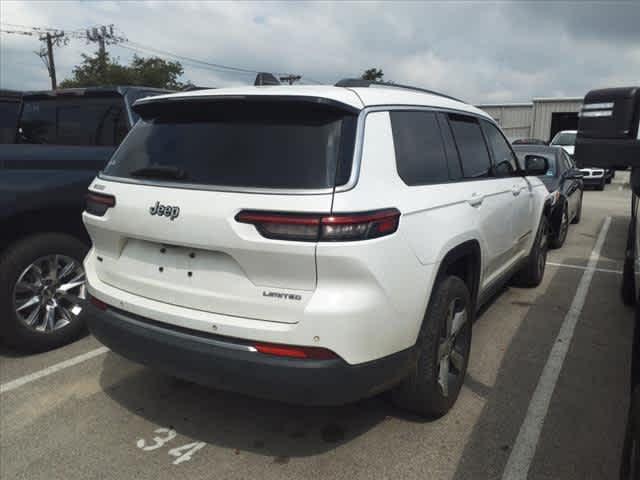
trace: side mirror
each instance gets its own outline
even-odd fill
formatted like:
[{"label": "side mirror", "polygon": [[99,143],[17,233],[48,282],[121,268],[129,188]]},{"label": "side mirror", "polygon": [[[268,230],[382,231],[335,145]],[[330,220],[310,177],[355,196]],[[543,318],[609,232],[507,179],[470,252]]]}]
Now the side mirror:
[{"label": "side mirror", "polygon": [[565,178],[570,179],[583,179],[584,175],[584,173],[576,169],[577,170],[569,170],[567,173]]},{"label": "side mirror", "polygon": [[536,176],[545,175],[549,167],[549,163],[547,158],[541,156],[533,155],[527,155],[525,158],[525,174],[528,176]]}]

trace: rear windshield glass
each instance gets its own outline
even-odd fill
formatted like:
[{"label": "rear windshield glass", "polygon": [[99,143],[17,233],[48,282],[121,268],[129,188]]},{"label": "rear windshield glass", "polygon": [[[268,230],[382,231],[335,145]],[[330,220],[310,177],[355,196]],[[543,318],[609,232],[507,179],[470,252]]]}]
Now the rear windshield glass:
[{"label": "rear windshield glass", "polygon": [[[309,189],[326,188],[347,183],[350,174],[355,140],[356,116],[323,105],[295,102],[252,102],[228,101],[207,103],[183,102],[158,108],[153,119],[140,120],[115,154],[103,172],[107,175],[161,182],[166,181],[211,186],[288,189]],[[166,171],[180,173],[167,176]]]}]

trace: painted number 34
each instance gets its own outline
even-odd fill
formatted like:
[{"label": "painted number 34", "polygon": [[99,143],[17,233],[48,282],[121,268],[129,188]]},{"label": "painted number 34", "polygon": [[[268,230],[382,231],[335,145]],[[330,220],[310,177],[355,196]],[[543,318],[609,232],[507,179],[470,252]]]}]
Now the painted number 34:
[{"label": "painted number 34", "polygon": [[[164,428],[160,428],[153,431],[158,435],[153,437],[152,441],[148,442],[144,439],[139,439],[136,443],[137,447],[144,451],[154,451],[164,446],[175,438],[177,434],[173,429]],[[177,458],[171,463],[178,465],[184,462],[191,460],[193,455],[205,446],[205,442],[194,442],[182,446],[170,449],[168,453],[171,456]]]}]

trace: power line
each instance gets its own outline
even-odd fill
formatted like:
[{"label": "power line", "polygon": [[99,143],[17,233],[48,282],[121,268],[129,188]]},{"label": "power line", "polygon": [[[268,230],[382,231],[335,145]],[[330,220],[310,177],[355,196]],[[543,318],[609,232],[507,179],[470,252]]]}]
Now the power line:
[{"label": "power line", "polygon": [[48,71],[51,81],[51,88],[54,89],[57,87],[56,73],[54,57],[54,46],[63,46],[68,44],[70,37],[61,30],[42,27],[30,27],[14,24],[3,24],[13,26],[12,28],[0,28],[0,31],[11,34],[16,34],[28,36],[36,36],[41,41],[45,43],[45,46],[41,46],[40,50],[34,53],[40,57]]},{"label": "power line", "polygon": [[[89,42],[95,42],[99,44],[99,50],[103,55],[106,51],[105,45],[115,45],[129,50],[150,53],[164,56],[227,73],[248,74],[257,75],[261,71],[206,61],[145,45],[131,40],[122,34],[118,34],[114,25],[102,25],[82,29],[70,30],[66,32],[65,37],[85,40]],[[59,33],[64,31],[48,27],[38,27],[2,22],[0,25],[0,31],[7,33],[35,36],[47,32]],[[274,72],[275,75],[283,77],[291,84],[302,79],[302,75],[296,75],[284,72]],[[309,78],[310,82],[322,83]],[[5,26],[14,28],[1,28]]]},{"label": "power line", "polygon": [[[187,60],[182,60],[181,63],[186,66],[193,68],[206,70],[210,72],[213,71],[229,74],[244,75],[253,75],[253,73],[243,72],[239,72],[223,70],[219,70],[215,69],[210,66],[191,62]],[[116,45],[116,47],[143,54],[152,54],[167,59],[167,58],[172,59],[174,58],[166,55],[158,55],[157,53],[151,52],[145,49],[130,46],[130,45],[121,43],[121,44]]]},{"label": "power line", "polygon": [[162,54],[179,59],[186,60],[195,63],[203,64],[215,69],[232,71],[244,73],[255,74],[260,73],[260,70],[255,70],[225,65],[206,61],[197,59],[183,55],[177,54],[152,47],[146,46],[134,41],[129,40],[127,44],[143,49]]}]

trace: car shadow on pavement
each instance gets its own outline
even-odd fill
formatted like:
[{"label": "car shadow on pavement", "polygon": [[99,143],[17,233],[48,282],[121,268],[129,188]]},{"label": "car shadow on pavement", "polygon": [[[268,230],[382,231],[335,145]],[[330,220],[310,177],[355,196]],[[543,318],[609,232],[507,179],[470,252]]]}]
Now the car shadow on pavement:
[{"label": "car shadow on pavement", "polygon": [[291,405],[213,389],[171,377],[138,365],[131,374],[123,377],[122,372],[131,369],[131,363],[111,351],[105,358],[100,380],[104,392],[113,400],[132,413],[160,427],[171,428],[180,434],[193,439],[233,450],[237,453],[243,451],[273,457],[275,462],[286,462],[289,458],[310,456],[327,452],[364,434],[389,418],[403,418],[411,421],[422,422],[426,420],[405,413],[395,408],[384,394],[352,404],[338,407],[310,407]]}]

